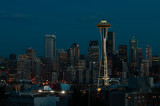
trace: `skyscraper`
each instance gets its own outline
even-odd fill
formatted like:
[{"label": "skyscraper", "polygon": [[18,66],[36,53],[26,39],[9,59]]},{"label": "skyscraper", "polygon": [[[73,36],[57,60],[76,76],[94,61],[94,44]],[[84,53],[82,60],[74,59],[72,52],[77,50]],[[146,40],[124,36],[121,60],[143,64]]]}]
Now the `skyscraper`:
[{"label": "skyscraper", "polygon": [[16,62],[17,64],[16,58],[16,54],[10,54],[10,56],[8,57],[10,57],[9,70],[10,73],[15,73],[17,68]]},{"label": "skyscraper", "polygon": [[138,56],[138,66],[141,67],[141,64],[143,59],[143,55],[142,48],[138,48],[137,50]]},{"label": "skyscraper", "polygon": [[69,66],[74,66],[74,52],[72,48],[69,48],[67,52],[68,52],[68,60]]},{"label": "skyscraper", "polygon": [[89,41],[88,55],[89,61],[91,62],[95,62],[98,69],[99,59],[100,53],[100,49],[98,43],[98,41]]},{"label": "skyscraper", "polygon": [[49,60],[54,61],[55,60],[56,52],[56,36],[54,35],[47,35],[46,33],[45,38],[45,58],[48,58]]},{"label": "skyscraper", "polygon": [[64,74],[67,69],[68,65],[68,56],[66,52],[64,53],[59,53],[58,62],[58,68],[59,80],[64,80]]},{"label": "skyscraper", "polygon": [[120,60],[124,60],[122,61],[126,62],[128,61],[127,49],[127,45],[120,45],[119,47],[118,54],[118,58],[119,56]]},{"label": "skyscraper", "polygon": [[149,67],[152,67],[152,48],[148,45],[147,44],[146,51],[146,60],[149,60]]},{"label": "skyscraper", "polygon": [[30,78],[30,58],[29,60],[27,55],[19,55],[18,57],[17,64],[18,78],[18,80],[26,79],[29,80]]},{"label": "skyscraper", "polygon": [[88,73],[89,81],[87,82],[95,84],[97,83],[98,74],[99,64],[100,50],[98,43],[98,41],[89,41],[88,56],[89,69],[86,71],[90,71]]},{"label": "skyscraper", "polygon": [[106,44],[107,50],[106,48],[107,52],[107,55],[108,57],[113,55],[115,52],[115,32],[110,32],[112,31],[108,32],[108,39]]},{"label": "skyscraper", "polygon": [[141,76],[149,76],[149,60],[143,60],[141,64]]},{"label": "skyscraper", "polygon": [[36,60],[36,54],[35,56],[36,53],[34,49],[30,48],[29,47],[26,51],[26,55],[27,57],[30,61],[30,65],[29,69],[30,67],[30,73],[32,79],[35,75],[36,74],[34,64]]},{"label": "skyscraper", "polygon": [[33,60],[35,60],[36,56],[36,53],[34,49],[30,48],[29,47],[26,51],[26,53],[28,57],[28,59]]},{"label": "skyscraper", "polygon": [[130,65],[135,66],[139,65],[138,64],[138,51],[137,53],[138,45],[138,41],[133,37],[131,41],[130,39],[130,46],[129,57]]},{"label": "skyscraper", "polygon": [[110,32],[112,31],[108,32],[108,38],[106,44],[107,57],[108,69],[112,69],[113,63],[113,56],[115,52],[115,32]]},{"label": "skyscraper", "polygon": [[72,44],[71,48],[69,48],[68,53],[69,61],[69,65],[72,66],[76,66],[78,63],[79,57],[80,59],[80,54],[79,45],[77,43],[73,43],[75,44]]},{"label": "skyscraper", "polygon": [[86,69],[86,60],[79,60],[75,68],[76,70],[76,83],[80,84],[84,82],[83,78],[84,78],[83,74],[85,69]]},{"label": "skyscraper", "polygon": [[[100,75],[104,81],[104,85],[108,85],[109,83],[109,82],[108,78],[109,80],[108,73],[107,58],[106,48],[106,44],[107,36],[108,28],[112,27],[111,26],[111,24],[110,24],[105,20],[101,20],[101,22],[96,25],[100,30],[101,38],[102,42],[102,46],[101,53],[102,54],[101,57],[100,66],[100,70],[98,71],[102,72]],[[98,79],[98,87],[99,85],[99,80],[101,79]]]}]

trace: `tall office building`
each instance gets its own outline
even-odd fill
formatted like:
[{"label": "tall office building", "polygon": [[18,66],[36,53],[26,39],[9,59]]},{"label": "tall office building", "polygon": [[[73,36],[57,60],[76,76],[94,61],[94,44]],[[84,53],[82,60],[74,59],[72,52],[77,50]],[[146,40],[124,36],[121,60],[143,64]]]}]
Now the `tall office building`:
[{"label": "tall office building", "polygon": [[79,60],[75,68],[76,70],[76,83],[79,84],[85,83],[84,82],[84,78],[83,74],[86,68],[86,60]]},{"label": "tall office building", "polygon": [[149,67],[152,67],[152,48],[148,45],[147,44],[146,51],[146,60],[149,60]]},{"label": "tall office building", "polygon": [[141,64],[141,76],[149,76],[149,60],[143,60]]},{"label": "tall office building", "polygon": [[18,73],[18,80],[26,79],[29,80],[30,78],[30,58],[29,60],[27,55],[19,55],[18,58],[17,63],[17,67],[18,71],[17,69]]},{"label": "tall office building", "polygon": [[68,54],[68,60],[69,66],[74,66],[74,52],[72,48],[70,48],[67,50]]},{"label": "tall office building", "polygon": [[120,59],[121,60],[125,62],[129,61],[128,60],[127,49],[127,45],[120,45],[119,48],[118,52],[118,56]]},{"label": "tall office building", "polygon": [[68,65],[68,57],[67,53],[59,53],[58,61],[59,59],[58,64],[58,71],[59,77],[58,75],[59,78],[57,79],[62,80],[64,80],[64,74],[67,69]]},{"label": "tall office building", "polygon": [[115,32],[110,32],[112,31],[108,32],[108,38],[106,44],[106,49],[107,47],[106,51],[107,49],[107,55],[108,57],[113,55],[115,52]]},{"label": "tall office building", "polygon": [[115,52],[115,32],[110,32],[112,31],[108,32],[108,38],[106,44],[107,58],[108,66],[109,70],[111,70],[113,66],[113,56]]},{"label": "tall office building", "polygon": [[[51,82],[52,78],[52,74],[53,70],[51,69],[53,69],[51,65],[50,66],[50,61],[48,59],[41,57],[41,61],[42,63],[41,68],[42,66],[42,73],[41,71],[42,75],[42,79],[45,80],[50,80]],[[57,74],[57,73],[56,72],[56,74]]]},{"label": "tall office building", "polygon": [[130,39],[130,46],[129,57],[130,65],[135,66],[139,65],[138,64],[138,51],[137,53],[138,45],[138,41],[133,37],[131,41]]},{"label": "tall office building", "polygon": [[[116,72],[117,75],[118,75],[118,72],[120,76],[119,77],[123,79],[126,79],[127,78],[128,66],[128,58],[127,49],[127,45],[120,45],[119,47],[118,54],[118,58],[113,60],[116,60],[114,61],[114,65],[113,69],[115,70],[115,69],[116,68],[117,71],[118,68],[119,72],[118,70],[117,72],[116,71],[113,72]],[[119,64],[118,62],[119,59]],[[116,66],[118,67],[114,67]]]},{"label": "tall office building", "polygon": [[36,53],[34,49],[30,48],[29,47],[26,51],[27,58],[30,60],[30,67],[31,77],[33,78],[34,77],[36,73],[34,69],[34,63],[36,59]]},{"label": "tall office building", "polygon": [[56,52],[56,57],[59,57],[59,54],[62,53],[66,53],[65,49],[57,49]]},{"label": "tall office building", "polygon": [[41,80],[41,62],[39,58],[36,58],[35,54],[35,50],[34,50],[31,48],[30,48],[26,50],[26,54],[24,55],[20,55],[18,56],[17,65],[19,76],[18,75],[19,79],[35,79],[35,81],[37,81]]},{"label": "tall office building", "polygon": [[10,54],[9,57],[10,60],[16,60],[16,54]]},{"label": "tall office building", "polygon": [[95,62],[96,64],[97,69],[98,68],[99,62],[100,53],[100,49],[98,43],[98,41],[89,41],[88,55],[88,58],[90,62]]},{"label": "tall office building", "polygon": [[143,59],[143,55],[142,48],[138,48],[137,50],[138,56],[138,66],[141,67],[141,64]]},{"label": "tall office building", "polygon": [[80,53],[79,46],[77,43],[74,43],[72,46],[73,51],[74,55],[74,60],[75,64],[77,64],[80,57]]},{"label": "tall office building", "polygon": [[36,58],[33,62],[33,66],[34,70],[33,68],[34,72],[34,78],[36,82],[39,82],[42,78],[41,73],[42,69],[41,62],[40,58]]},{"label": "tall office building", "polygon": [[114,58],[112,59],[116,61],[113,61],[113,66],[112,71],[111,70],[110,75],[114,78],[115,78],[119,77],[121,72],[122,72],[122,62],[119,57],[118,55],[114,55],[113,57]]},{"label": "tall office building", "polygon": [[76,66],[78,63],[79,57],[80,59],[80,54],[79,45],[76,43],[74,43],[71,47],[70,49],[69,47],[68,53],[69,61],[69,65],[72,66]]},{"label": "tall office building", "polygon": [[17,67],[16,54],[10,54],[9,58],[10,56],[9,60],[10,58],[9,65],[9,73],[13,73],[12,74],[16,72],[17,71]]},{"label": "tall office building", "polygon": [[59,64],[59,57],[61,53],[68,53],[64,50],[66,49],[57,49],[56,52],[56,58],[58,59],[56,59]]},{"label": "tall office building", "polygon": [[99,64],[100,50],[98,43],[98,41],[89,41],[88,56],[89,68],[86,72],[86,82],[94,84],[98,83],[97,82],[98,74]]},{"label": "tall office building", "polygon": [[47,35],[46,33],[45,38],[45,58],[48,58],[49,60],[54,61],[55,60],[56,52],[56,36],[54,35]]},{"label": "tall office building", "polygon": [[37,59],[36,58],[36,53],[34,49],[30,48],[29,47],[26,51],[26,55],[28,56],[28,59],[33,60]]}]

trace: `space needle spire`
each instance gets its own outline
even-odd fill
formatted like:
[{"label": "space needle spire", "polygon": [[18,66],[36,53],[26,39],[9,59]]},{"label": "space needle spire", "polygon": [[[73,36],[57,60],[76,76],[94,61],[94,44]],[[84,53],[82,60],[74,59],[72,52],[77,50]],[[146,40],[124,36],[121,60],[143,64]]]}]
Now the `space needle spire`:
[{"label": "space needle spire", "polygon": [[108,29],[109,28],[111,27],[111,24],[108,23],[107,20],[103,20],[105,19],[101,20],[101,22],[96,25],[100,30],[101,40],[101,46],[102,44],[101,52],[101,56],[100,65],[99,72],[98,83],[98,87],[100,83],[100,80],[103,80],[103,85],[109,85],[109,79],[108,72],[107,59],[106,44]]}]

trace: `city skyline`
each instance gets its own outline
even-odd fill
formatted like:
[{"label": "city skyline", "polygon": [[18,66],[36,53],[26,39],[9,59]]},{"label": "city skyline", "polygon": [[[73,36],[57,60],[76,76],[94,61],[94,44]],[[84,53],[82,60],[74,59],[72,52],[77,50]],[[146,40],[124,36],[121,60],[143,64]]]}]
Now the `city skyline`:
[{"label": "city skyline", "polygon": [[160,20],[160,1],[156,0],[152,1],[148,0],[114,0],[110,1],[104,0],[83,0],[79,1],[71,0],[66,1],[47,0],[0,0],[0,43],[1,47],[0,58],[0,106],[21,106],[25,105],[30,106],[93,106],[149,106],[155,105],[160,106],[160,53],[159,45],[160,26],[159,28]]},{"label": "city skyline", "polygon": [[[58,1],[54,1],[48,0],[47,2],[42,0],[38,1],[22,1],[16,0],[14,1],[5,1],[1,1],[0,6],[0,20],[1,24],[0,27],[1,29],[0,34],[2,37],[0,45],[6,45],[1,47],[1,51],[0,55],[3,56],[8,57],[9,53],[21,54],[25,52],[25,48],[26,49],[30,47],[36,49],[38,56],[44,56],[44,43],[43,39],[45,34],[56,34],[57,40],[57,48],[68,48],[74,43],[78,43],[80,46],[81,53],[87,54],[87,45],[90,40],[98,40],[100,43],[99,32],[97,28],[96,30],[95,24],[99,22],[103,17],[104,13],[104,18],[108,20],[114,27],[109,30],[115,32],[115,46],[118,51],[118,45],[129,45],[129,40],[134,36],[139,42],[139,47],[143,48],[143,52],[145,47],[149,44],[153,49],[153,55],[160,53],[160,50],[156,49],[160,46],[156,43],[158,42],[157,35],[160,35],[159,29],[159,17],[158,13],[160,1],[152,2],[148,0],[144,0],[140,1],[136,0],[132,1],[123,0],[125,1],[116,1],[117,3],[115,5],[115,1],[110,1],[108,2],[104,1],[98,2],[94,1],[90,2],[90,1],[81,2],[77,3],[71,0],[66,2],[62,3]],[[92,39],[89,38],[92,36]],[[63,8],[60,7],[63,6]]]}]

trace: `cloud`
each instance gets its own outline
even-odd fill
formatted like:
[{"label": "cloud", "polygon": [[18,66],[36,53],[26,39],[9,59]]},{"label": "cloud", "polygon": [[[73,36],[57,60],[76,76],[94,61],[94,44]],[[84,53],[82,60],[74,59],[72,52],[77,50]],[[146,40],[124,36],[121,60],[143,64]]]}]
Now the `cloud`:
[{"label": "cloud", "polygon": [[11,21],[19,23],[23,23],[34,22],[35,20],[35,18],[31,15],[19,13],[14,13],[8,12],[4,10],[1,10],[0,13],[0,20],[4,20]]}]

